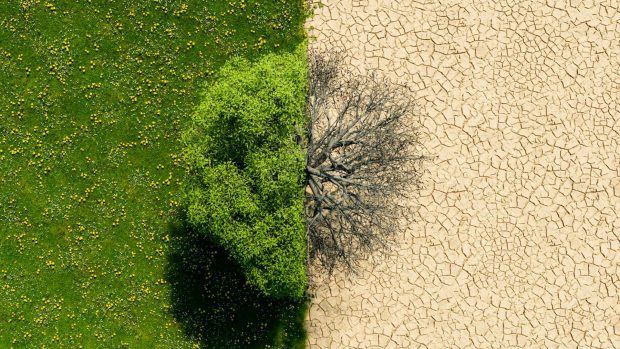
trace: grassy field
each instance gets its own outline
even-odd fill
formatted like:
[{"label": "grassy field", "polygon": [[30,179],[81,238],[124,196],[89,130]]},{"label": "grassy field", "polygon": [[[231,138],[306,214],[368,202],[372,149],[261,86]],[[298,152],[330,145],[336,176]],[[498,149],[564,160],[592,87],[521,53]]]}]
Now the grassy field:
[{"label": "grassy field", "polygon": [[0,222],[0,348],[226,348],[303,347],[303,305],[272,302],[244,286],[243,280],[226,255],[183,226],[178,196],[183,170],[179,155],[179,132],[197,104],[204,85],[210,81],[226,58],[236,55],[255,57],[270,51],[291,50],[303,42],[304,7],[301,0],[148,0],[0,0]]}]

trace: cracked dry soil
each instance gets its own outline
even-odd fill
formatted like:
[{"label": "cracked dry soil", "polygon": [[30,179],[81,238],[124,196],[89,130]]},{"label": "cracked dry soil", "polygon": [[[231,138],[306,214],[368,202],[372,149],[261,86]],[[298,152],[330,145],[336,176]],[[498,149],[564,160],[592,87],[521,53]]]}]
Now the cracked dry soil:
[{"label": "cracked dry soil", "polygon": [[418,122],[422,128],[427,155],[437,157],[426,164],[425,189],[419,194],[417,219],[379,265],[363,267],[359,275],[316,284],[308,319],[308,348],[620,348],[620,100],[620,11],[618,1],[325,0],[307,24],[314,48],[346,50],[346,62],[363,74],[374,70],[408,86],[420,105]]}]

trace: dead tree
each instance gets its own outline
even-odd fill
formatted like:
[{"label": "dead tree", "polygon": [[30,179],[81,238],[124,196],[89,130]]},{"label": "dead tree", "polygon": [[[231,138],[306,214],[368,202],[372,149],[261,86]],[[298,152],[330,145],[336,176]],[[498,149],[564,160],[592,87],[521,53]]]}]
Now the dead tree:
[{"label": "dead tree", "polygon": [[314,51],[309,53],[309,89],[307,105],[308,124],[307,135],[307,171],[308,186],[305,210],[309,256],[316,259],[331,273],[336,266],[342,266],[353,272],[360,258],[376,250],[388,247],[390,239],[403,227],[402,220],[408,217],[408,210],[399,204],[420,186],[421,165],[425,157],[418,154],[419,138],[410,116],[414,105],[405,89],[373,75],[365,77],[357,76],[345,68],[338,54],[327,54]]}]

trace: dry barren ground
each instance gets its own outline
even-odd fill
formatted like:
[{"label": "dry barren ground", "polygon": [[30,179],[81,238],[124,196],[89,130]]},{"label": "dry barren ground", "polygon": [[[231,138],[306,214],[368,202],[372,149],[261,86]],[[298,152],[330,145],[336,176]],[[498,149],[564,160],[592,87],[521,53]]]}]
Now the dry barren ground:
[{"label": "dry barren ground", "polygon": [[375,267],[366,266],[357,277],[316,286],[308,320],[309,348],[620,348],[620,29],[619,2],[613,1],[340,0],[324,0],[308,23],[310,34],[317,37],[310,45],[326,49],[346,49],[346,61],[362,73],[374,69],[410,86],[420,104],[420,121],[428,154],[437,157],[426,165],[425,189],[419,194],[419,217],[393,249],[393,253]]}]

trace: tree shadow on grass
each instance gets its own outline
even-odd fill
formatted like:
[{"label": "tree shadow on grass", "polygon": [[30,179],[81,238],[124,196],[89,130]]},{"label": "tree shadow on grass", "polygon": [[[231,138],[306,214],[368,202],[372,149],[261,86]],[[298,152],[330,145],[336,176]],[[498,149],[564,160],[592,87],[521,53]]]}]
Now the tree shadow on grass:
[{"label": "tree shadow on grass", "polygon": [[171,303],[173,316],[181,323],[186,334],[198,341],[203,349],[234,349],[275,348],[300,349],[304,348],[306,335],[304,319],[308,303],[272,299],[264,296],[247,285],[239,268],[222,249],[210,242],[204,235],[194,231],[180,221],[170,227],[170,233],[172,240],[168,257],[167,280],[171,288]]}]

